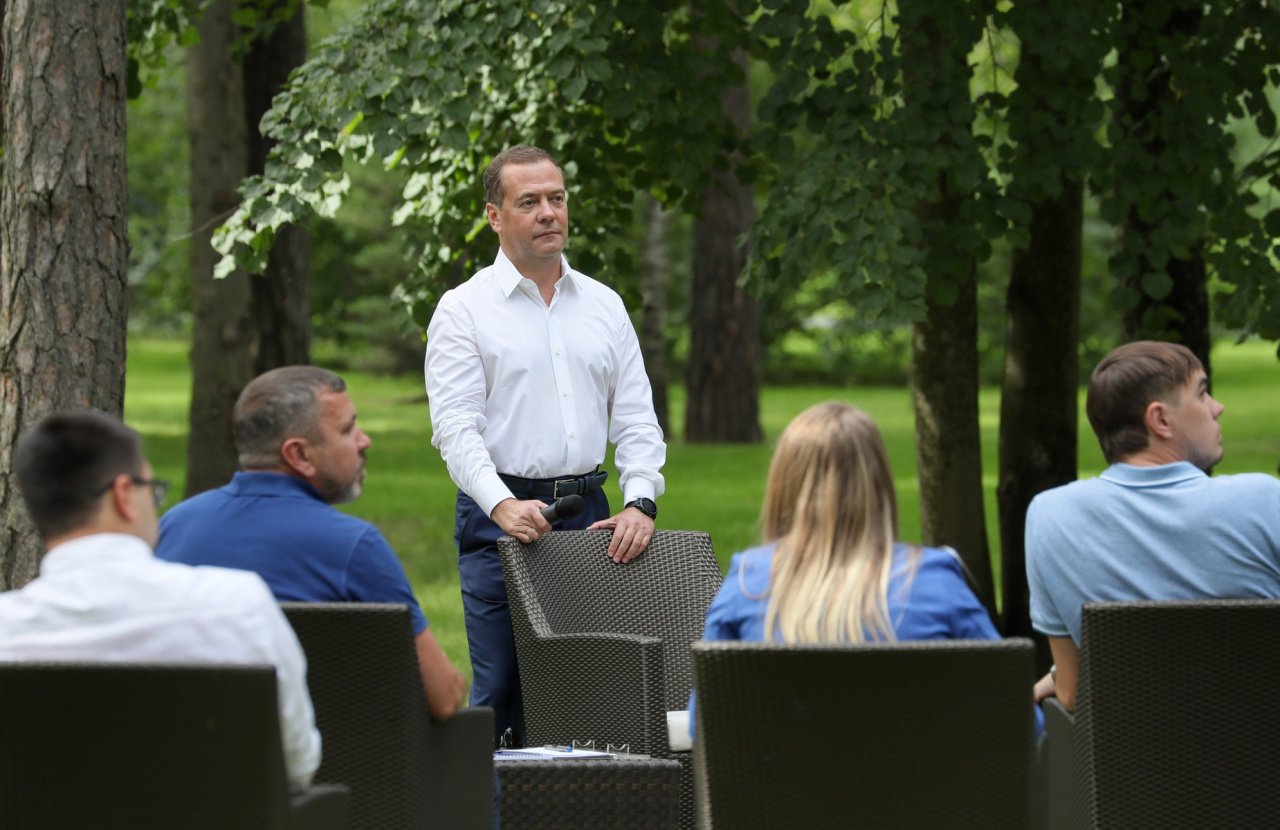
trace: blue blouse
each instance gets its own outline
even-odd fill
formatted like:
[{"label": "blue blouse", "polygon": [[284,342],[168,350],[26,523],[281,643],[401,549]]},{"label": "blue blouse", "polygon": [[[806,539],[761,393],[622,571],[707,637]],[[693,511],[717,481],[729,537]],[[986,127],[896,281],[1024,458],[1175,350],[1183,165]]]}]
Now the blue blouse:
[{"label": "blue blouse", "polygon": [[[921,548],[913,568],[911,548],[898,542],[894,547],[888,591],[888,612],[897,640],[973,639],[980,640],[1001,639],[986,610],[968,585],[958,556],[951,549]],[[708,610],[703,640],[764,641],[764,615],[768,605],[772,563],[776,545],[771,543],[735,554],[721,588]],[[690,694],[690,734],[694,732],[695,695]],[[1043,714],[1037,705],[1034,710],[1038,735],[1043,725]]]}]

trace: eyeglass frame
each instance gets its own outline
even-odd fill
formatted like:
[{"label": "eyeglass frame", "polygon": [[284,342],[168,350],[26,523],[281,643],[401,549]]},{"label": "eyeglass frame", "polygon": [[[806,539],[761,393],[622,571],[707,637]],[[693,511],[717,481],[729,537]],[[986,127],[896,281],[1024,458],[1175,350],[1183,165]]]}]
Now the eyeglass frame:
[{"label": "eyeglass frame", "polygon": [[[170,486],[170,481],[166,479],[156,478],[147,479],[127,473],[132,484],[143,486],[149,486],[152,491],[154,505],[158,509],[162,506]],[[99,496],[105,493],[113,487],[117,476],[96,492],[94,496]]]}]

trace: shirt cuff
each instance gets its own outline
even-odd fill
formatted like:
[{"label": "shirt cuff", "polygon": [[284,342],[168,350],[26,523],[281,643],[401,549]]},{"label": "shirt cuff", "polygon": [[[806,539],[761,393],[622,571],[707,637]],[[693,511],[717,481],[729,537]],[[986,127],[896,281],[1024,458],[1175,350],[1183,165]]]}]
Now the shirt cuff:
[{"label": "shirt cuff", "polygon": [[657,501],[654,484],[647,480],[636,478],[629,480],[624,491],[623,502],[624,506],[639,498],[645,498]]},{"label": "shirt cuff", "polygon": [[471,494],[474,500],[484,512],[486,517],[492,517],[493,509],[504,500],[515,496],[495,473],[477,484],[475,493]]}]

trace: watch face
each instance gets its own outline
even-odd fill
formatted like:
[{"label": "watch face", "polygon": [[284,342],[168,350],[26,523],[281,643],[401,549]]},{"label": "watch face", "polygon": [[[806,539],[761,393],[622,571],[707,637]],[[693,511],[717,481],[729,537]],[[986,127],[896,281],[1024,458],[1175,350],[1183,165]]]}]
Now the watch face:
[{"label": "watch face", "polygon": [[627,505],[629,507],[634,507],[651,518],[655,518],[657,513],[657,505],[653,500],[642,497],[634,500]]}]

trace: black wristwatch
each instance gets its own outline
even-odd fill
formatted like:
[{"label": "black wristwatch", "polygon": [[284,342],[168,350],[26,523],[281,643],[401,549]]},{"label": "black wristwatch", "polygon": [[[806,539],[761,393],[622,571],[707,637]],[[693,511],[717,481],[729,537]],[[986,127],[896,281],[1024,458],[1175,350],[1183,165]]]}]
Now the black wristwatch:
[{"label": "black wristwatch", "polygon": [[631,501],[624,505],[624,508],[636,508],[651,519],[655,519],[658,511],[657,505],[652,499],[641,497]]}]

